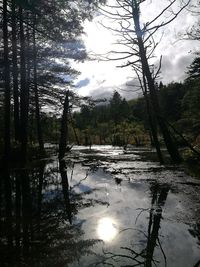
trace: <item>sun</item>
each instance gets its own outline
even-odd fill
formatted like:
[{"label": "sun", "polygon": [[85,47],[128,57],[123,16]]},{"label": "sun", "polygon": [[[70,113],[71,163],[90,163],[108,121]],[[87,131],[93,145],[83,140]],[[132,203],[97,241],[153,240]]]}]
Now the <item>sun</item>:
[{"label": "sun", "polygon": [[106,217],[104,217],[99,220],[97,228],[97,231],[99,238],[106,242],[109,242],[113,240],[116,236],[118,232],[116,226],[116,225],[113,219]]}]

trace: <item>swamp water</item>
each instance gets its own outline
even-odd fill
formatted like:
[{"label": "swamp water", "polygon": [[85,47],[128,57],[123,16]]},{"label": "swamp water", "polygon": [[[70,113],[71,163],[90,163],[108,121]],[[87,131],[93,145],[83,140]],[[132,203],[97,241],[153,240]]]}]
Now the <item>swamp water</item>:
[{"label": "swamp water", "polygon": [[173,166],[161,166],[157,163],[148,160],[150,152],[146,149],[130,149],[125,152],[120,148],[114,148],[110,146],[93,146],[91,150],[84,147],[75,147],[64,162],[59,163],[56,157],[35,163],[27,169],[14,169],[1,173],[0,190],[0,266],[57,267],[116,266],[148,266],[191,267],[200,266],[200,198],[199,193],[200,183],[199,179],[187,175],[181,167]]}]

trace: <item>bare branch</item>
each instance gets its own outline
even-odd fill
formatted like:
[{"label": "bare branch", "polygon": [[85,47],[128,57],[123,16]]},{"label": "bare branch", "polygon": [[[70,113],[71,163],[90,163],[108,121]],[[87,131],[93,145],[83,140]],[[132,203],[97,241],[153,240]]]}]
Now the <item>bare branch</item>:
[{"label": "bare branch", "polygon": [[161,24],[154,26],[150,28],[147,29],[150,31],[156,29],[158,29],[165,26],[169,24],[176,19],[181,12],[188,6],[191,0],[188,0],[186,4],[181,7],[177,13],[174,13],[174,16],[172,18],[165,22],[162,22]]},{"label": "bare branch", "polygon": [[154,77],[154,81],[155,81],[157,77],[160,72],[162,63],[162,54],[160,57],[159,66],[157,71]]},{"label": "bare branch", "polygon": [[171,1],[169,5],[164,8],[153,20],[147,23],[146,24],[144,28],[144,30],[150,25],[153,23],[165,13],[177,0],[172,0],[174,1]]}]

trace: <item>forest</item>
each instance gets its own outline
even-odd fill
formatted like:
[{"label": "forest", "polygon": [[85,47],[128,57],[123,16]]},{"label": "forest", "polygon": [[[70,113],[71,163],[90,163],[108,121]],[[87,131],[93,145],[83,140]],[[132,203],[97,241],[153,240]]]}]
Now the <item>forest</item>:
[{"label": "forest", "polygon": [[[68,132],[63,140],[66,143],[79,145],[100,144],[125,145],[129,144],[138,145],[153,145],[159,150],[156,139],[160,139],[161,145],[166,142],[166,137],[162,141],[163,126],[159,125],[159,119],[156,119],[157,111],[150,110],[154,104],[146,104],[147,98],[151,98],[151,90],[140,88],[144,95],[136,99],[127,101],[120,96],[120,92],[113,92],[112,98],[96,100],[89,97],[78,96],[73,86],[73,80],[80,74],[70,66],[70,60],[87,60],[86,48],[79,37],[83,31],[82,22],[86,19],[91,19],[97,5],[103,3],[83,3],[79,9],[66,1],[61,1],[52,5],[38,1],[20,3],[20,1],[2,3],[2,13],[4,24],[2,30],[2,75],[3,79],[1,85],[1,124],[0,149],[2,158],[7,162],[7,158],[18,157],[18,152],[23,158],[23,162],[31,154],[31,150],[42,155],[44,151],[44,142],[59,143],[61,127],[61,116],[66,98],[66,90],[70,90],[68,94],[68,109],[64,120],[69,121]],[[200,61],[198,51],[186,72],[187,78],[181,83],[173,82],[167,85],[155,83],[155,88],[158,100],[162,117],[169,125],[171,133],[180,145],[184,146],[188,143],[195,146],[199,146],[199,93],[198,89],[200,70]],[[191,31],[187,33],[188,37],[198,39],[198,31],[192,27]],[[63,9],[69,10],[70,15],[62,14]],[[54,30],[49,33],[51,23],[55,24]],[[52,15],[52,9],[56,6],[56,12]],[[155,137],[154,131],[158,132],[159,138]],[[84,6],[87,5],[87,13]],[[145,83],[150,82],[146,79]],[[155,126],[158,122],[159,127]]]},{"label": "forest", "polygon": [[[146,111],[144,97],[127,101],[115,90],[112,97],[107,104],[101,104],[93,106],[82,106],[81,111],[73,114],[73,125],[75,128],[79,142],[84,145],[95,144],[108,144],[124,146],[130,144],[139,146],[152,145],[153,147],[153,142],[149,128],[148,117]],[[174,133],[181,148],[187,145],[177,132],[183,133],[186,140],[198,148],[199,144],[199,102],[198,77],[191,81],[189,78],[183,83],[171,83],[166,86],[161,83],[158,87],[158,96],[164,118],[178,130]],[[72,143],[77,141],[74,132],[72,126],[70,139]],[[198,58],[194,60],[198,62]]]},{"label": "forest", "polygon": [[[199,196],[200,172],[200,51],[192,48],[188,52],[191,57],[187,66],[181,69],[182,80],[167,78],[168,82],[162,81],[162,70],[165,66],[164,56],[156,52],[159,45],[169,39],[163,40],[165,28],[169,29],[181,16],[189,16],[183,31],[178,24],[180,33],[176,36],[180,46],[186,42],[195,43],[198,48],[200,37],[200,2],[196,0],[165,0],[156,6],[156,1],[141,0],[0,0],[0,70],[1,74],[0,93],[0,266],[11,267],[29,266],[33,267],[58,266],[82,267],[103,266],[143,266],[200,267],[200,200]],[[135,82],[127,84],[125,89],[112,86],[100,97],[93,96],[93,90],[88,95],[82,94],[76,84],[82,72],[76,67],[86,62],[103,62],[119,68],[132,70]],[[98,17],[106,19],[100,26],[117,37],[115,47],[107,53],[94,55],[89,52],[84,37],[87,32],[87,22],[93,24]],[[132,99],[125,92],[138,92]],[[97,27],[93,37],[99,34]]]}]

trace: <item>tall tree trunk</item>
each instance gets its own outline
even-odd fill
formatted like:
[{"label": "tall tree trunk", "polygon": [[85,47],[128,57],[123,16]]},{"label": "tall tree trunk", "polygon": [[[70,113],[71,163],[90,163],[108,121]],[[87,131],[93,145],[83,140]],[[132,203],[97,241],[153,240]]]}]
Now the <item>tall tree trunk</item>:
[{"label": "tall tree trunk", "polygon": [[[29,99],[31,78],[31,53],[30,36],[30,31],[29,27],[30,23],[30,16],[29,12],[26,12],[26,22],[27,24],[26,29],[25,33],[26,32],[25,36],[26,42],[25,50],[26,62],[26,114],[28,119],[29,108]],[[28,128],[28,120],[27,121],[27,130]]]},{"label": "tall tree trunk", "polygon": [[151,109],[151,104],[149,100],[147,89],[147,86],[145,76],[143,75],[144,92],[143,92],[146,103],[146,105],[148,117],[150,128],[153,140],[156,150],[158,158],[160,162],[160,164],[163,164],[164,162],[162,154],[160,148],[160,144],[158,138],[156,126],[155,120],[153,114],[152,107]]},{"label": "tall tree trunk", "polygon": [[71,112],[69,110],[69,114],[71,123],[74,133],[75,138],[78,146],[80,145],[80,143],[76,130],[74,122],[72,116]]},{"label": "tall tree trunk", "polygon": [[65,155],[66,148],[67,144],[68,134],[68,121],[69,103],[69,89],[66,94],[64,105],[62,118],[61,121],[61,130],[60,134],[59,149],[59,159],[62,159]]},{"label": "tall tree trunk", "polygon": [[37,57],[36,40],[36,33],[35,29],[36,25],[36,15],[34,15],[33,32],[33,59],[34,83],[34,93],[35,103],[35,107],[37,130],[37,135],[40,151],[42,154],[44,151],[44,144],[42,131],[41,122],[40,110],[39,99],[38,91],[37,76]]},{"label": "tall tree trunk", "polygon": [[7,160],[10,156],[11,136],[10,125],[10,115],[11,111],[10,102],[10,73],[9,54],[9,49],[8,42],[9,44],[8,37],[8,23],[7,4],[7,0],[3,0],[3,35],[4,55],[4,77],[5,97],[5,101],[4,116],[5,124],[4,122],[5,127],[4,132],[4,156]]},{"label": "tall tree trunk", "polygon": [[157,96],[154,80],[151,73],[149,66],[143,41],[142,37],[143,35],[142,31],[140,27],[139,12],[139,8],[138,4],[135,3],[135,5],[132,10],[133,12],[133,17],[137,39],[142,67],[144,73],[147,80],[148,88],[149,88],[151,101],[158,123],[159,126],[163,136],[165,144],[173,162],[176,163],[180,163],[182,159],[181,158],[177,148],[172,138],[169,130],[166,124],[161,115],[161,111]]},{"label": "tall tree trunk", "polygon": [[27,104],[27,95],[26,76],[26,65],[25,46],[24,26],[23,23],[23,10],[21,6],[19,8],[20,29],[20,74],[21,78],[20,83],[21,87],[20,96],[20,112],[21,110],[20,116],[21,122],[20,120],[21,136],[21,152],[22,160],[25,161],[27,156],[27,123],[28,119]]},{"label": "tall tree trunk", "polygon": [[12,0],[12,55],[13,67],[12,71],[13,75],[13,87],[14,105],[14,127],[15,137],[15,141],[19,141],[20,137],[20,133],[19,116],[19,97],[18,74],[17,55],[17,40],[16,13],[16,5],[15,0]]},{"label": "tall tree trunk", "polygon": [[32,127],[32,125],[29,126],[30,121],[29,120],[29,116],[30,94],[31,76],[31,56],[31,52],[32,46],[31,48],[30,31],[30,15],[29,11],[26,11],[25,15],[26,17],[25,38],[26,42],[25,43],[25,49],[26,67],[26,87],[25,94],[26,92],[25,99],[25,105],[26,105],[25,109],[26,115],[25,113],[26,121],[26,137],[27,143],[30,142],[29,136],[30,127]]}]

